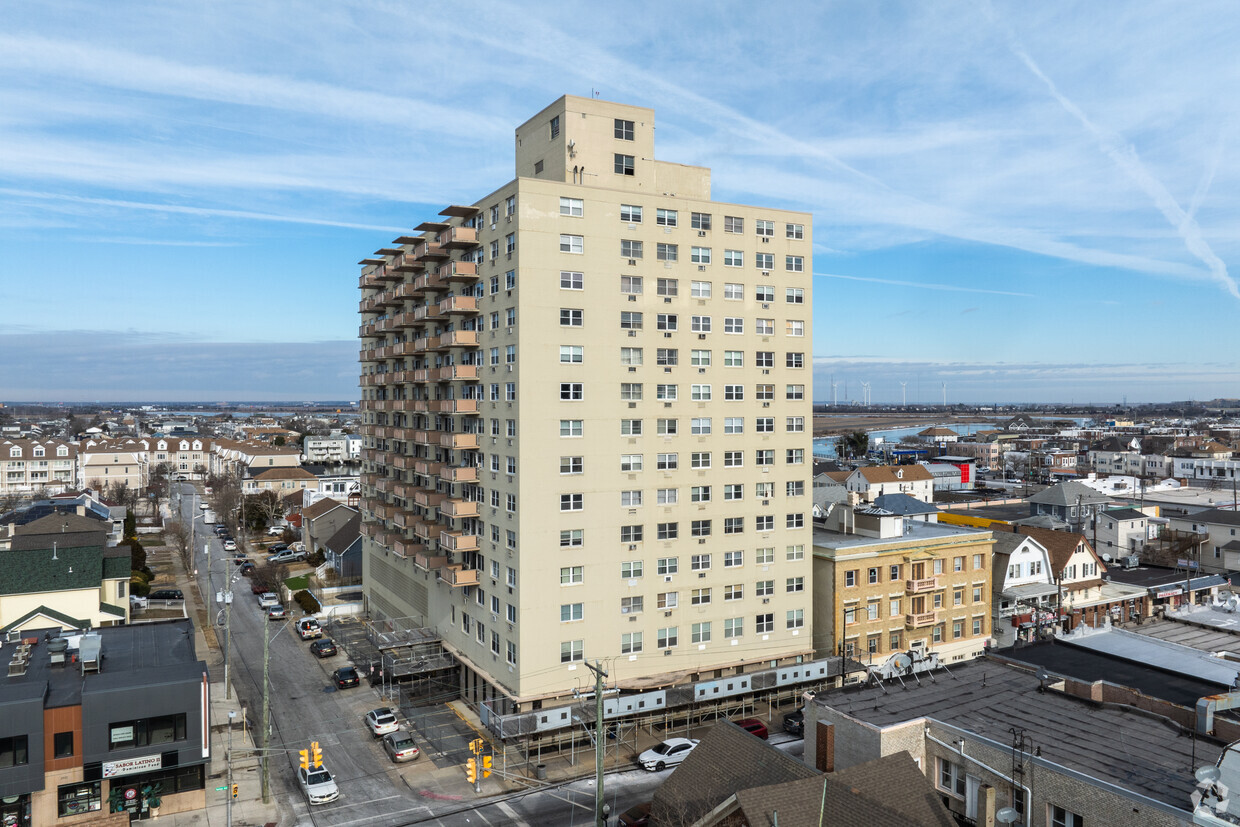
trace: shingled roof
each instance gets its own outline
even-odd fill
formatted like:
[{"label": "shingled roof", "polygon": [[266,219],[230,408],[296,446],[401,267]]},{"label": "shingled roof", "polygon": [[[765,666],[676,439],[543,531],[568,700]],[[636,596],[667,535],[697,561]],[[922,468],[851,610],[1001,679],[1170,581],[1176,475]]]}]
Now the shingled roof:
[{"label": "shingled roof", "polygon": [[913,464],[914,465],[882,466],[865,466],[857,469],[869,484],[922,481],[933,481],[933,476],[924,466]]}]

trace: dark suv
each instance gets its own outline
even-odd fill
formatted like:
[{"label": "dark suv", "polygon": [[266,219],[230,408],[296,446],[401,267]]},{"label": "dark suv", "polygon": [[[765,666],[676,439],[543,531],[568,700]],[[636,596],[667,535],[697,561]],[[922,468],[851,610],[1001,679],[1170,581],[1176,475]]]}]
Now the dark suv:
[{"label": "dark suv", "polygon": [[804,735],[804,710],[796,710],[783,716],[783,728],[785,732],[799,737]]},{"label": "dark suv", "polygon": [[169,601],[176,600],[184,600],[183,592],[178,589],[159,589],[149,593],[148,600],[165,600]]}]

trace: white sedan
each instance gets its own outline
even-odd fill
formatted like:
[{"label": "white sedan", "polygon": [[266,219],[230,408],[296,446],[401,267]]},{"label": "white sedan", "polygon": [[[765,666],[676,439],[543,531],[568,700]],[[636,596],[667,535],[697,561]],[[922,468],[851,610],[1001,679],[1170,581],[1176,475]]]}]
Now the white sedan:
[{"label": "white sedan", "polygon": [[396,717],[389,707],[381,707],[369,711],[364,718],[367,728],[375,738],[394,732],[400,728]]},{"label": "white sedan", "polygon": [[645,769],[651,771],[661,771],[670,766],[679,765],[699,743],[699,739],[671,738],[638,755],[638,763]]},{"label": "white sedan", "polygon": [[314,805],[329,803],[339,798],[339,790],[330,772],[324,767],[306,769],[299,767],[297,771],[298,781],[307,797],[309,804]]}]

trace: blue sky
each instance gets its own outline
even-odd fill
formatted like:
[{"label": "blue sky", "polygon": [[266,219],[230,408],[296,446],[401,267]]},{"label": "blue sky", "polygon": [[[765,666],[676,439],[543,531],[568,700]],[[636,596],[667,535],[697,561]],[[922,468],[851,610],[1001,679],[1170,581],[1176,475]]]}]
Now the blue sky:
[{"label": "blue sky", "polygon": [[1236,159],[1240,15],[1233,3],[628,3],[621,7],[576,3],[424,5],[394,2],[220,2],[7,3],[0,35],[0,308],[0,399],[51,400],[356,399],[357,261],[450,203],[470,203],[512,177],[512,129],[564,92],[654,107],[660,159],[712,167],[715,199],[809,210],[815,215],[815,400],[860,399],[864,380],[875,403],[950,401],[978,402],[1166,400],[1240,395],[1237,268],[1240,180]]}]

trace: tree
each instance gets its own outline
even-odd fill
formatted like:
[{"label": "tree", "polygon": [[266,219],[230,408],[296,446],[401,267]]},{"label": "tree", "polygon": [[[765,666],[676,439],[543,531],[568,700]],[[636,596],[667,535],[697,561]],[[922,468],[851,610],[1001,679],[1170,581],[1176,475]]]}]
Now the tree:
[{"label": "tree", "polygon": [[867,432],[859,430],[839,437],[836,442],[837,455],[846,458],[863,458],[868,454],[870,437]]},{"label": "tree", "polygon": [[221,521],[230,525],[241,502],[241,493],[237,480],[230,475],[213,475],[208,476],[206,485],[211,488],[210,502]]},{"label": "tree", "polygon": [[272,443],[276,447],[283,447],[286,443],[286,438],[282,435],[277,435]]},{"label": "tree", "polygon": [[178,520],[169,520],[164,526],[164,539],[166,544],[172,546],[186,573],[191,573],[193,569],[193,559],[192,532],[190,526]]},{"label": "tree", "polygon": [[263,529],[282,517],[284,513],[284,504],[278,493],[272,490],[265,490],[253,495],[247,495],[244,499],[244,511],[246,526],[256,531]]},{"label": "tree", "polygon": [[163,462],[154,466],[150,472],[148,486],[149,499],[154,517],[158,517],[162,503],[166,500],[169,491],[170,481],[174,468],[170,463]]}]

